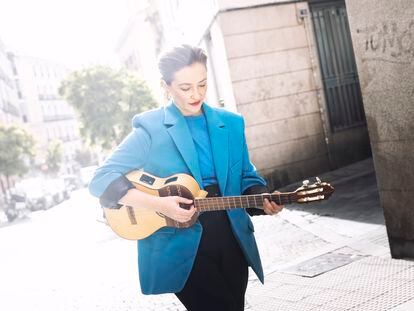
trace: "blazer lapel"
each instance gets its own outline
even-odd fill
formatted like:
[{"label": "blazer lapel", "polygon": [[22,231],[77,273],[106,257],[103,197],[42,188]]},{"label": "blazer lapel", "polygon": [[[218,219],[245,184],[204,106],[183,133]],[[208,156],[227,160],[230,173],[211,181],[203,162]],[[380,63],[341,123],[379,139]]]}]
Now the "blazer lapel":
[{"label": "blazer lapel", "polygon": [[228,131],[224,123],[221,119],[217,112],[212,108],[205,104],[203,104],[203,107],[207,122],[210,138],[214,162],[217,178],[222,195],[225,195],[226,184],[228,171],[228,158],[229,154],[228,143]]},{"label": "blazer lapel", "polygon": [[167,126],[167,130],[169,134],[172,138],[175,144],[183,158],[193,177],[196,179],[200,186],[202,185],[202,179],[200,170],[199,165],[197,153],[193,141],[192,136],[189,130],[185,119],[181,113],[176,106],[172,102],[164,108],[165,114],[164,124]]}]

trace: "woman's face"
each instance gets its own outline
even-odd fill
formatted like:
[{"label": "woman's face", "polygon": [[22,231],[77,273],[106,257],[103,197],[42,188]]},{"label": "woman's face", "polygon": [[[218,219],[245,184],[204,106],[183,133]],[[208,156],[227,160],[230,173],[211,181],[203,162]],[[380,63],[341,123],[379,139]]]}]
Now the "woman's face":
[{"label": "woman's face", "polygon": [[207,71],[205,65],[197,62],[189,66],[184,67],[175,73],[174,78],[170,85],[166,85],[167,90],[172,97],[176,105],[184,116],[197,115],[202,114],[201,108],[207,89]]}]

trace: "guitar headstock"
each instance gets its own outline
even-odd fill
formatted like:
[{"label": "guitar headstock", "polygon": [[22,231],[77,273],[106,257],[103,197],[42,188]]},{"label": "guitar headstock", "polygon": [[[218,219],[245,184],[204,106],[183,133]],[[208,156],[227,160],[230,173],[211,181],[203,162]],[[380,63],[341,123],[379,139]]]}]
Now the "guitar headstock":
[{"label": "guitar headstock", "polygon": [[317,201],[324,200],[328,199],[334,191],[334,189],[329,183],[323,182],[316,176],[316,182],[312,184],[309,184],[309,180],[304,180],[302,186],[298,188],[295,192],[297,197],[297,203],[305,203]]}]

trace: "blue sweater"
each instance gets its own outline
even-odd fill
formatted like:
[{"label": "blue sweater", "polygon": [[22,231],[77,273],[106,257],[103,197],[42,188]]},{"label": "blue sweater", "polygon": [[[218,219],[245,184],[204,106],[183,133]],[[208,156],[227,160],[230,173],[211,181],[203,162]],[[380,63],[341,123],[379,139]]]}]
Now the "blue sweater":
[{"label": "blue sweater", "polygon": [[199,165],[202,177],[203,187],[213,184],[218,184],[216,177],[213,157],[212,154],[211,144],[208,130],[205,116],[202,114],[195,116],[186,116],[185,118],[193,139],[198,158]]}]

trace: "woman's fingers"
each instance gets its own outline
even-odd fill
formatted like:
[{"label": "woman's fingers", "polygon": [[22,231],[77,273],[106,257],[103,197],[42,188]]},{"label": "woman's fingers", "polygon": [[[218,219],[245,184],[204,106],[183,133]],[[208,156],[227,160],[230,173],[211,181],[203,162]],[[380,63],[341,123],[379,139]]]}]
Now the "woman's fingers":
[{"label": "woman's fingers", "polygon": [[273,215],[281,211],[284,207],[284,205],[278,205],[274,202],[273,201],[271,202],[266,198],[265,197],[263,207],[266,214],[271,215]]},{"label": "woman's fingers", "polygon": [[174,197],[177,203],[191,204],[193,201],[193,200],[178,196],[176,196]]},{"label": "woman's fingers", "polygon": [[181,216],[187,218],[189,218],[190,219],[194,214],[196,210],[194,206],[193,205],[189,208],[191,209],[186,209],[179,207],[178,206],[179,210],[180,211],[178,211]]},{"label": "woman's fingers", "polygon": [[194,201],[189,199],[181,197],[176,197],[176,215],[175,219],[180,222],[186,222],[190,220],[196,211],[196,210],[193,204],[189,209],[188,209],[180,207],[179,203],[190,204]]},{"label": "woman's fingers", "polygon": [[193,203],[193,200],[182,197],[177,197],[179,196],[175,197],[174,197],[176,201],[177,205],[177,212],[179,219],[177,219],[178,221],[185,222],[190,220],[196,211],[196,210],[193,204],[191,207],[189,209],[180,207],[179,203],[185,204],[189,204]]},{"label": "woman's fingers", "polygon": [[180,204],[191,204],[193,201],[189,199],[181,197],[175,196],[170,197],[159,197],[161,203],[159,207],[158,211],[170,218],[179,222],[186,222],[190,220],[193,216],[196,210],[193,204],[189,209],[180,207]]},{"label": "woman's fingers", "polygon": [[184,209],[179,207],[180,211],[179,211],[174,219],[180,222],[185,222],[190,221],[196,210],[193,205],[189,210]]}]

